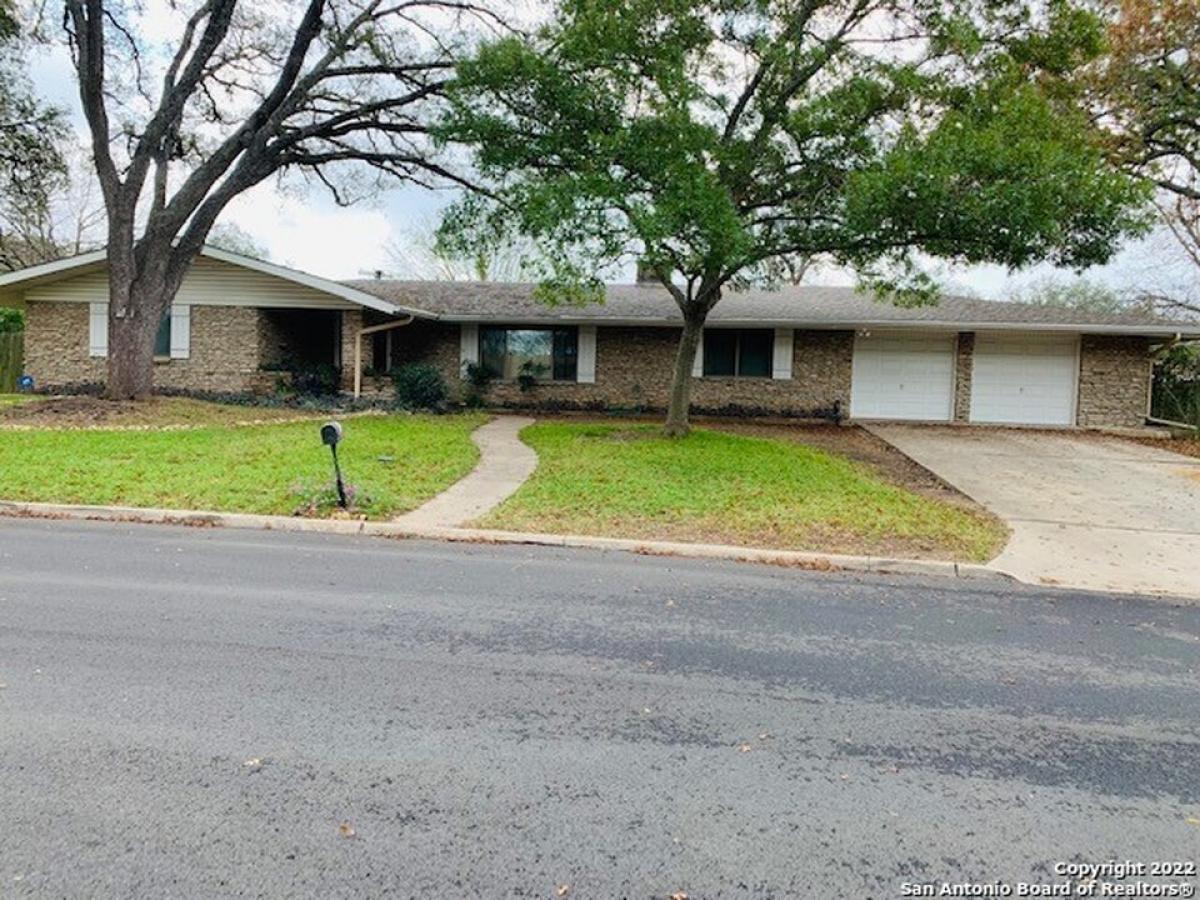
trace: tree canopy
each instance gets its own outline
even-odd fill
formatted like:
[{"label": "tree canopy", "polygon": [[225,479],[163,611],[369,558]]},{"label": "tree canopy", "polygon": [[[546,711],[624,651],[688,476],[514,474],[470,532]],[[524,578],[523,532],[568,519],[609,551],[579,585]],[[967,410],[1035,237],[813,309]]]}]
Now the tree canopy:
[{"label": "tree canopy", "polygon": [[439,96],[453,72],[453,51],[468,39],[468,21],[499,22],[471,0],[310,0],[300,3],[206,0],[166,5],[151,29],[145,25],[146,9],[132,0],[66,0],[64,17],[107,220],[109,287],[108,394],[120,398],[143,396],[152,388],[154,330],[211,229],[233,198],[283,171],[299,172],[331,190],[337,202],[347,202],[387,181],[427,182],[453,177],[438,162],[428,139],[430,101]]},{"label": "tree canopy", "polygon": [[1069,77],[1103,49],[1104,21],[1067,0],[1039,3],[1004,0],[560,0],[547,24],[531,36],[496,39],[458,67],[450,113],[438,127],[441,139],[468,144],[493,193],[469,196],[446,215],[442,242],[466,256],[516,230],[538,242],[546,298],[578,299],[599,293],[598,271],[635,259],[650,267],[681,308],[684,323],[667,432],[685,433],[691,363],[704,319],[728,287],[777,284],[815,258],[854,268],[864,283],[901,302],[929,301],[936,292],[919,265],[923,254],[964,263],[997,263],[1016,268],[1043,261],[1079,268],[1105,261],[1124,237],[1144,229],[1145,186],[1108,165],[1097,134],[1080,105]]},{"label": "tree canopy", "polygon": [[1169,311],[1200,314],[1200,4],[1193,0],[1113,0],[1109,4],[1108,51],[1083,73],[1083,82],[1091,89],[1093,113],[1107,133],[1107,147],[1115,164],[1150,180],[1159,188],[1158,203],[1163,225],[1193,265],[1192,288],[1183,290],[1177,285],[1149,287],[1144,293]]},{"label": "tree canopy", "polygon": [[13,269],[44,260],[47,252],[38,234],[25,227],[29,222],[46,216],[54,192],[61,189],[65,176],[65,166],[60,149],[66,130],[62,112],[38,99],[25,72],[25,36],[11,4],[0,1],[0,269]]}]

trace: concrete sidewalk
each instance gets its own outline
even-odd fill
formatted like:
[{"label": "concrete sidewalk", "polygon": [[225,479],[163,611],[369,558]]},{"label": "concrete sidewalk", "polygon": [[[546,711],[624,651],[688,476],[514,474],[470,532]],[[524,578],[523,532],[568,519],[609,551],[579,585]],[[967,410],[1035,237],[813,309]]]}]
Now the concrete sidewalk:
[{"label": "concrete sidewalk", "polygon": [[457,527],[477,519],[512,495],[532,474],[537,465],[537,453],[519,440],[519,431],[535,422],[530,417],[500,416],[476,429],[470,436],[481,452],[480,462],[471,473],[419,507],[395,519],[396,523],[407,528],[417,529]]}]

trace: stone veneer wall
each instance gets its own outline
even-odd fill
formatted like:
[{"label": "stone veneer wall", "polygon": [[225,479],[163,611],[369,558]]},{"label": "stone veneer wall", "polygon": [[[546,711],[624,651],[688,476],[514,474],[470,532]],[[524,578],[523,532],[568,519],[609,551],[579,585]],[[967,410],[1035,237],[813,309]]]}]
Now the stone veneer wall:
[{"label": "stone veneer wall", "polygon": [[1084,335],[1081,340],[1077,424],[1084,427],[1105,426],[1142,426],[1148,411],[1148,395],[1152,366],[1148,339],[1141,337]]},{"label": "stone veneer wall", "polygon": [[[363,326],[363,313],[361,309],[344,310],[341,315],[340,356],[339,360],[342,390],[351,392],[354,387],[355,336]],[[370,336],[363,338],[362,347],[363,366],[369,365],[371,349]]]},{"label": "stone veneer wall", "polygon": [[[157,386],[190,390],[241,392],[253,390],[257,382],[260,346],[259,309],[248,307],[192,305],[190,324],[190,358],[155,362],[154,381]],[[39,389],[104,382],[107,361],[89,356],[89,306],[84,303],[62,302],[29,302],[25,337],[25,367]]]},{"label": "stone veneer wall", "polygon": [[[526,394],[513,383],[494,382],[487,390],[488,402],[516,406],[560,406],[566,408],[627,408],[664,409],[668,401],[671,376],[678,339],[678,328],[602,326],[597,329],[596,382],[591,384],[544,382]],[[794,332],[793,379],[706,377],[693,380],[693,409],[717,411],[731,409],[795,416],[825,415],[836,407],[843,416],[848,412],[853,348],[853,331],[798,330]],[[465,387],[460,371],[460,330],[457,324],[417,322],[394,333],[393,360],[396,367],[408,362],[431,362],[441,370],[457,396],[461,397]]]},{"label": "stone veneer wall", "polygon": [[[597,383],[545,383],[524,394],[515,384],[497,383],[489,388],[488,401],[501,404],[585,408],[624,407],[665,408],[679,330],[670,328],[600,326],[597,333]],[[849,411],[854,332],[797,329],[794,334],[793,378],[787,381],[764,378],[697,378],[693,385],[693,408],[700,410],[733,410],[802,416],[824,413],[837,405],[843,416]],[[158,362],[155,367],[155,385],[188,390],[241,392],[271,389],[258,367],[272,338],[260,309],[250,307],[192,305],[191,312],[190,359]],[[1146,414],[1151,367],[1148,338],[1086,335],[1082,338],[1077,424],[1084,427],[1141,425]],[[25,342],[25,367],[41,388],[104,382],[105,360],[88,356],[88,305],[80,302],[29,302]],[[464,388],[459,365],[459,325],[418,320],[392,333],[395,365],[413,361],[436,364],[459,398]],[[971,365],[974,336],[965,332],[958,337],[955,420],[969,418]],[[363,321],[361,311],[342,312],[342,385],[352,389],[354,336]]]},{"label": "stone veneer wall", "polygon": [[969,422],[970,414],[975,336],[974,332],[962,332],[957,335],[954,407],[954,422]]}]

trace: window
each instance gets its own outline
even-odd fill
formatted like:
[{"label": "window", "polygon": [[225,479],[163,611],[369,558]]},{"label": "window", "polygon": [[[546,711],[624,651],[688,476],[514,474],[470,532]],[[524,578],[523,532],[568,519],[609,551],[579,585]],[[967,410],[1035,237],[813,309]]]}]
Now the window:
[{"label": "window", "polygon": [[372,341],[371,347],[370,366],[376,374],[383,374],[391,371],[391,331],[384,331],[371,335]]},{"label": "window", "polygon": [[480,364],[497,378],[512,381],[525,371],[539,378],[560,381],[576,381],[578,336],[576,328],[537,329],[521,329],[497,327],[485,327],[480,330]]},{"label": "window", "polygon": [[171,354],[171,308],[168,306],[163,315],[156,334],[154,348],[154,356],[158,358],[169,358]]},{"label": "window", "polygon": [[774,333],[769,329],[710,329],[703,332],[703,375],[712,376],[771,377],[772,370]]}]

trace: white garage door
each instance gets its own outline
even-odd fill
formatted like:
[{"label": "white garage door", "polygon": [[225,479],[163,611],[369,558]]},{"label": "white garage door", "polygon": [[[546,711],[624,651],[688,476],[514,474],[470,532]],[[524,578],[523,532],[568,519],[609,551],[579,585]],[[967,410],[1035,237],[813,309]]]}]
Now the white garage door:
[{"label": "white garage door", "polygon": [[976,338],[972,377],[971,420],[975,422],[1046,425],[1070,425],[1074,423],[1077,360],[1077,338],[991,337],[981,335]]},{"label": "white garage door", "polygon": [[851,417],[862,419],[885,419],[927,421],[948,421],[952,417],[955,359],[955,336],[870,335],[856,337],[852,368]]}]

